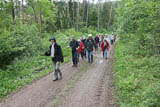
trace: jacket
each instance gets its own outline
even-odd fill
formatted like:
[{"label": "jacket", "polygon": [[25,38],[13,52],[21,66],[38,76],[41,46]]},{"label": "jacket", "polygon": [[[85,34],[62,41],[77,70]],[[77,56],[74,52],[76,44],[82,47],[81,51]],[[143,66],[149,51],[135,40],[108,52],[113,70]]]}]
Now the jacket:
[{"label": "jacket", "polygon": [[86,47],[88,51],[93,51],[94,46],[95,48],[95,43],[93,39],[89,40],[91,39],[87,39],[86,43]]},{"label": "jacket", "polygon": [[96,44],[99,43],[99,37],[96,36],[94,40],[95,40]]},{"label": "jacket", "polygon": [[78,41],[75,40],[70,42],[70,47],[72,48],[72,52],[77,51],[76,48],[78,48],[79,44]]},{"label": "jacket", "polygon": [[109,52],[110,47],[108,42],[106,42],[106,46],[104,46],[104,42],[102,42],[101,45],[101,51],[104,51],[105,49],[106,48]]},{"label": "jacket", "polygon": [[[64,62],[63,54],[62,51],[61,46],[56,43],[54,45],[55,54],[54,52],[54,57],[52,57],[52,61],[54,62],[58,62],[59,61]],[[47,56],[51,56],[51,51],[52,45],[50,45],[49,48],[50,49],[48,53],[47,51],[45,54]]]},{"label": "jacket", "polygon": [[82,53],[83,52],[85,47],[83,43],[84,42],[80,42],[80,47],[79,45],[78,53]]}]

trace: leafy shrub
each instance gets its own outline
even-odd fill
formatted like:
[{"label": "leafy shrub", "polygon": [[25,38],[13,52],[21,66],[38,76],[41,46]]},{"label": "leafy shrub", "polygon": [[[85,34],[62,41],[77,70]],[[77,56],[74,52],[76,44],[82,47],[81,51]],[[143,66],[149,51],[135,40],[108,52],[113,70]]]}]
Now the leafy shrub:
[{"label": "leafy shrub", "polygon": [[160,61],[159,57],[155,56],[141,56],[135,53],[137,52],[132,50],[136,50],[134,49],[134,45],[132,45],[132,42],[127,41],[126,43],[120,41],[117,45],[116,47],[115,54],[116,59],[115,70],[116,83],[117,95],[119,96],[119,100],[121,107],[159,107],[160,105],[160,80],[160,68],[159,63],[160,65]]}]

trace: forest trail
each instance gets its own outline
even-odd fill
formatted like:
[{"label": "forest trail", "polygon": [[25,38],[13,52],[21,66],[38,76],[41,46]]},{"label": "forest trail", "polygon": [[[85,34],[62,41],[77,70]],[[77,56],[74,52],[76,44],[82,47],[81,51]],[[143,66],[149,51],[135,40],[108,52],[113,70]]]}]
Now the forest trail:
[{"label": "forest trail", "polygon": [[[89,64],[89,65],[86,70],[80,78],[81,79],[76,82],[75,81],[75,85],[67,95],[63,96],[60,97],[60,103],[55,105],[57,107],[115,107],[117,106],[113,103],[114,101],[114,86],[112,82],[113,76],[112,65],[114,61],[114,46],[111,46],[111,48],[109,54],[109,58],[106,60],[102,58],[102,53],[98,52],[95,53],[96,58],[93,64]],[[53,103],[57,100],[58,94],[61,93],[68,83],[68,81],[72,79],[76,74],[76,73],[80,72],[81,68],[82,67],[87,64],[87,60],[80,60],[80,62],[77,68],[73,68],[71,62],[66,64],[62,65],[61,69],[63,74],[63,79],[59,81],[53,82],[53,72],[48,75],[40,79],[20,90],[20,91],[9,97],[0,102],[0,107],[53,107]]]}]

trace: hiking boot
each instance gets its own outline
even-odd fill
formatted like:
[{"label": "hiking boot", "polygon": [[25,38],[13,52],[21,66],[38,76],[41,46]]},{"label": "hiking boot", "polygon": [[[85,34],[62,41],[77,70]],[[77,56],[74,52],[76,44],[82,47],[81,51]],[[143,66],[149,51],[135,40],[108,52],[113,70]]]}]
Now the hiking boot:
[{"label": "hiking boot", "polygon": [[57,78],[52,81],[57,81],[59,79]]},{"label": "hiking boot", "polygon": [[72,67],[75,67],[75,64],[73,64]]},{"label": "hiking boot", "polygon": [[75,64],[75,67],[77,67],[77,64]]},{"label": "hiking boot", "polygon": [[62,76],[61,77],[60,75],[59,80],[62,80]]}]

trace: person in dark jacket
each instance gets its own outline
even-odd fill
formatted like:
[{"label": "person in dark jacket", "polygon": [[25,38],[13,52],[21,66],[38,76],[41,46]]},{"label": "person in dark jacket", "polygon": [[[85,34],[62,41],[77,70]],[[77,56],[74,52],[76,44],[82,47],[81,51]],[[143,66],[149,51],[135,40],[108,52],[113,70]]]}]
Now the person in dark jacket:
[{"label": "person in dark jacket", "polygon": [[78,51],[77,51],[79,47],[79,45],[78,41],[76,41],[74,36],[72,36],[72,40],[69,45],[69,49],[71,46],[72,50],[72,55],[73,67],[77,67],[78,61]]},{"label": "person in dark jacket", "polygon": [[95,46],[95,43],[92,37],[92,34],[89,34],[88,37],[89,37],[86,42],[86,48],[88,52],[88,63],[92,63],[93,61],[93,50]]},{"label": "person in dark jacket", "polygon": [[99,40],[99,38],[97,34],[95,38],[94,38],[96,45],[95,44],[95,49],[98,50]]},{"label": "person in dark jacket", "polygon": [[52,58],[52,59],[54,66],[54,77],[55,77],[53,81],[57,81],[58,79],[58,73],[59,75],[59,79],[62,79],[62,74],[60,70],[60,62],[62,62],[63,64],[64,60],[62,51],[61,46],[56,43],[56,40],[54,36],[52,36],[50,40],[51,44],[49,48],[49,52],[46,52],[45,55],[47,56],[51,56]]}]

